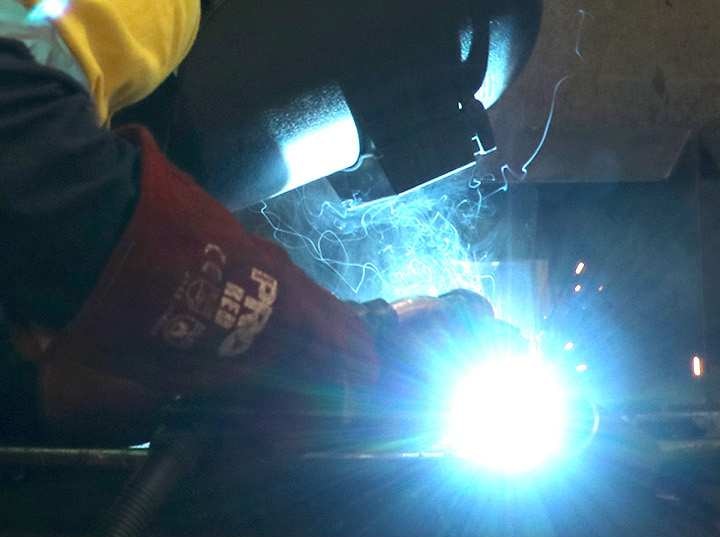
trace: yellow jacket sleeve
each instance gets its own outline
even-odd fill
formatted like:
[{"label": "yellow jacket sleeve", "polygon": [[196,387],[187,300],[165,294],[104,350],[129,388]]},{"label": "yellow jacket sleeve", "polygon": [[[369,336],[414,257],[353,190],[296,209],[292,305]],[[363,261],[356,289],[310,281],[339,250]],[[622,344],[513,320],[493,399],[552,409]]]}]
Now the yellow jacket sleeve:
[{"label": "yellow jacket sleeve", "polygon": [[[107,122],[113,113],[147,96],[177,67],[189,50],[196,36],[200,18],[200,0],[164,0],[154,1],[132,0],[71,0],[68,8],[63,15],[55,20],[55,24],[64,40],[84,70],[97,107],[100,124]],[[40,0],[23,0],[29,8]]]}]

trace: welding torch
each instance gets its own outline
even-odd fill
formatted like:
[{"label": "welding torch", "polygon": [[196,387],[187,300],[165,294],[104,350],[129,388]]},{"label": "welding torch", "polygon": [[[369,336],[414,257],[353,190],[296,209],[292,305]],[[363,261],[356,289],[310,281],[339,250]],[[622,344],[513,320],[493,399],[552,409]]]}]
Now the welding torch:
[{"label": "welding torch", "polygon": [[[231,403],[178,399],[166,408],[160,427],[153,438],[149,457],[125,488],[125,492],[114,505],[99,535],[122,537],[139,536],[179,481],[194,469],[198,461],[212,446],[218,429],[228,428],[228,423],[236,424],[229,429],[242,430],[241,424],[264,417]],[[379,299],[364,303],[351,304],[383,350],[380,354],[388,360],[382,364],[387,371],[381,382],[380,392],[397,377],[402,369],[400,365],[411,346],[407,345],[408,335],[425,333],[433,328],[452,331],[464,325],[463,319],[494,319],[493,307],[483,296],[466,290],[456,290],[437,297],[424,296],[389,302]],[[382,436],[381,429],[364,426],[360,427],[364,436],[370,431],[376,432],[377,438],[366,438],[368,445]],[[338,425],[341,435],[348,432]],[[396,420],[389,419],[388,423],[395,424]],[[369,406],[377,409],[381,404]]]},{"label": "welding torch", "polygon": [[438,297],[424,296],[403,299],[393,302],[389,302],[379,299],[363,303],[352,303],[357,313],[365,322],[376,339],[385,340],[390,333],[411,334],[433,325],[446,327],[458,326],[462,317],[480,319],[494,318],[494,311],[490,302],[481,295],[465,289],[456,289]]}]

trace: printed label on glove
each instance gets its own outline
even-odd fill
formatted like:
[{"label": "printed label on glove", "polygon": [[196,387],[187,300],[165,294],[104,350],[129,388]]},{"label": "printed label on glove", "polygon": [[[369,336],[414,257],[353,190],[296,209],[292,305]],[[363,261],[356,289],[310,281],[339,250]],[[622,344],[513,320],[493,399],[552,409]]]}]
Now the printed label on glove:
[{"label": "printed label on glove", "polygon": [[160,335],[166,343],[180,350],[191,350],[207,331],[206,321],[229,333],[220,344],[218,354],[222,357],[235,357],[247,351],[255,339],[263,330],[271,317],[278,292],[278,281],[258,268],[251,268],[250,281],[256,284],[256,289],[246,290],[235,282],[226,281],[223,288],[224,272],[227,257],[218,245],[208,244],[204,250],[204,259],[199,275],[193,278],[188,273],[175,293],[173,302],[153,330],[153,334]]},{"label": "printed label on glove", "polygon": [[[258,284],[257,298],[250,296],[245,296],[243,303],[248,312],[240,314],[240,299],[244,294],[243,289],[231,283],[226,283],[226,290],[218,312],[222,317],[224,328],[230,328],[228,320],[236,321],[235,328],[220,346],[219,352],[220,356],[227,357],[236,356],[245,352],[251,345],[257,335],[265,328],[273,311],[272,307],[277,297],[278,281],[261,270],[253,268],[251,274],[251,279]],[[236,311],[239,315],[235,316]]]},{"label": "printed label on glove", "polygon": [[180,349],[188,349],[192,347],[200,336],[204,333],[206,328],[203,324],[193,317],[185,315],[178,315],[167,322],[163,329],[163,334],[166,341],[173,346]]}]

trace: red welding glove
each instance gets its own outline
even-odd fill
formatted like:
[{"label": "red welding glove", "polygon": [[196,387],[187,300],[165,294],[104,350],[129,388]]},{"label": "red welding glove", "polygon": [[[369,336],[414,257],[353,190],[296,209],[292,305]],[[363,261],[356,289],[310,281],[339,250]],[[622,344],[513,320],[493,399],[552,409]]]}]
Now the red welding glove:
[{"label": "red welding glove", "polygon": [[69,445],[118,445],[125,446],[147,442],[158,423],[158,411],[163,401],[160,395],[124,378],[114,377],[83,366],[65,357],[47,353],[47,347],[59,336],[58,332],[35,326],[15,326],[12,334],[14,347],[20,356],[34,364],[35,385],[32,389],[25,385],[24,391],[32,392],[34,399],[32,415],[25,418],[34,421],[23,426],[34,440]]},{"label": "red welding glove", "polygon": [[[239,391],[248,383],[275,384],[299,393],[345,393],[345,388],[374,382],[377,365],[370,335],[351,309],[313,282],[294,264],[280,247],[245,232],[235,219],[190,179],[166,160],[147,131],[140,128],[129,128],[120,133],[142,149],[141,194],[135,213],[93,292],[76,319],[50,347],[51,362],[68,360],[110,376],[124,378],[159,395],[216,393],[220,391]],[[298,393],[286,397],[296,403]]]}]

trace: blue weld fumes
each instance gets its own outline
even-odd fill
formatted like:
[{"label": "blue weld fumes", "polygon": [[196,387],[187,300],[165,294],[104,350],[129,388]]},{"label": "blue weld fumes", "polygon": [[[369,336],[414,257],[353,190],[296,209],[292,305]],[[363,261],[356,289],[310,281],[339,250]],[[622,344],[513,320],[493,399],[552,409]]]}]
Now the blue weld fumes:
[{"label": "blue weld fumes", "polygon": [[295,261],[320,283],[342,299],[362,301],[380,297],[390,301],[413,295],[439,295],[458,288],[469,289],[493,299],[494,280],[492,266],[496,232],[493,197],[509,189],[509,178],[523,180],[548,139],[560,88],[570,76],[565,76],[556,83],[545,127],[536,148],[522,166],[520,175],[504,163],[497,174],[491,173],[478,177],[473,166],[400,195],[364,203],[361,196],[345,201],[327,201],[335,193],[319,191],[324,183],[314,183],[290,192],[263,205],[261,212],[270,227],[274,239],[288,250]]},{"label": "blue weld fumes", "polygon": [[[392,300],[415,295],[438,295],[457,288],[469,289],[482,294],[492,294],[493,279],[487,263],[492,232],[484,232],[480,226],[489,210],[487,198],[480,193],[481,181],[473,178],[470,171],[455,178],[401,195],[366,203],[356,199],[343,202],[328,202],[324,196],[312,192],[312,185],[287,194],[284,200],[275,199],[262,207],[262,213],[272,230],[274,238],[290,252],[294,260],[341,298],[361,301],[379,297]],[[312,269],[319,264],[325,269],[321,274]]]},{"label": "blue weld fumes", "polygon": [[[507,163],[482,176],[475,176],[477,169],[469,168],[398,196],[364,204],[361,194],[355,199],[343,201],[326,201],[336,197],[327,183],[313,183],[269,201],[261,210],[274,238],[288,250],[295,261],[320,283],[342,298],[361,301],[380,297],[390,300],[419,294],[438,295],[456,288],[465,288],[484,294],[492,300],[494,284],[492,258],[502,241],[496,241],[499,231],[506,232],[498,223],[493,202],[496,195],[508,190],[510,179],[524,180],[549,137],[560,90],[568,79],[569,74],[555,84],[545,125],[536,147],[517,172]],[[497,49],[488,56],[488,68],[483,86],[474,97],[489,108],[497,99],[508,71],[502,60],[507,40],[497,39]],[[458,37],[460,60],[467,60],[472,49],[472,35],[470,27],[461,29]],[[575,50],[579,51],[588,12],[581,11]],[[490,32],[502,33],[504,25],[495,23]]]}]

